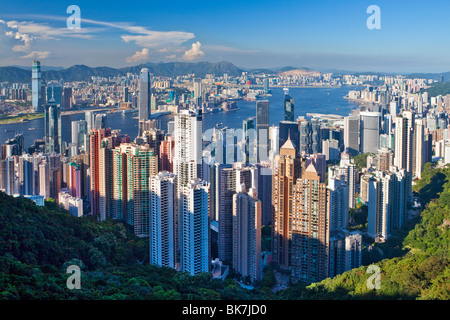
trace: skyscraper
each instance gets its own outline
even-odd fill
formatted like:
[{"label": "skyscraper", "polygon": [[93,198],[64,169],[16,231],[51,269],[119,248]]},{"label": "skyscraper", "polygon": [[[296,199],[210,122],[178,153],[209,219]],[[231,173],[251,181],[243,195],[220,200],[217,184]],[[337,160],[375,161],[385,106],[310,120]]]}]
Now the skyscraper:
[{"label": "skyscraper", "polygon": [[232,263],[233,269],[244,277],[250,277],[251,281],[257,280],[261,280],[261,203],[257,198],[256,189],[252,188],[247,192],[245,187],[238,187],[238,193],[233,195],[233,212]]},{"label": "skyscraper", "polygon": [[257,162],[266,161],[268,160],[269,144],[269,101],[265,100],[261,100],[256,102],[256,123],[257,145]]},{"label": "skyscraper", "polygon": [[175,268],[175,229],[176,191],[176,176],[175,174],[164,171],[150,177],[150,194],[150,212],[149,216],[150,222],[149,231],[150,255],[150,263],[160,266]]},{"label": "skyscraper", "polygon": [[111,135],[111,128],[104,129],[92,130],[89,137],[90,141],[89,163],[90,167],[90,193],[91,215],[100,215],[100,154],[100,150],[102,143],[103,139]]},{"label": "skyscraper", "polygon": [[209,186],[203,181],[199,179],[194,179],[183,186],[181,192],[181,202],[183,210],[181,220],[181,232],[180,236],[181,252],[181,271],[187,272],[191,275],[195,275],[202,272],[209,272],[209,265],[210,261],[209,252],[209,218],[208,214],[209,200]]},{"label": "skyscraper", "polygon": [[290,138],[297,151],[298,151],[300,141],[298,125],[296,122],[290,121],[280,121],[279,126],[279,137],[278,135],[279,142],[278,146],[283,146],[286,141],[287,141],[290,136]]},{"label": "skyscraper", "polygon": [[359,126],[360,122],[358,118],[349,116],[350,117],[345,117],[344,124],[344,145],[348,152],[353,156],[357,155],[359,152]]},{"label": "skyscraper", "polygon": [[54,152],[58,153],[62,152],[61,127],[61,122],[60,107],[55,103],[54,99],[50,99],[50,101],[46,104],[45,108],[44,117],[44,121],[45,129],[44,127],[45,134],[44,138],[45,144],[45,152],[50,153]]},{"label": "skyscraper", "polygon": [[415,154],[413,149],[414,145],[415,114],[411,111],[402,111],[404,112],[395,118],[395,142],[394,165],[400,169],[405,169],[407,184],[406,182],[408,198],[412,197],[412,184],[413,168],[414,162],[413,158]]},{"label": "skyscraper", "polygon": [[368,179],[368,235],[378,241],[385,241],[390,237],[394,229],[401,228],[406,220],[407,184],[406,173],[404,169],[399,170],[394,166],[390,172],[384,172],[376,171],[376,175]]},{"label": "skyscraper", "polygon": [[43,99],[42,95],[41,82],[41,77],[40,62],[36,60],[33,61],[32,70],[32,107],[34,112],[40,112],[42,108]]},{"label": "skyscraper", "polygon": [[151,113],[151,81],[149,71],[147,68],[143,68],[140,73],[139,84],[139,120],[149,120]]},{"label": "skyscraper", "polygon": [[376,153],[379,146],[379,138],[381,123],[381,113],[377,112],[360,112],[360,151],[363,153]]},{"label": "skyscraper", "polygon": [[250,163],[252,164],[256,163],[255,142],[256,135],[255,122],[255,117],[251,117],[244,120],[243,121],[243,138],[245,160],[244,158],[243,161],[248,164]]},{"label": "skyscraper", "polygon": [[326,184],[321,182],[321,179],[312,162],[302,173],[301,177],[293,187],[292,204],[292,222],[291,273],[291,277],[294,282],[299,281],[306,283],[318,282],[324,279],[328,276],[328,258],[329,224],[327,217],[327,191]]},{"label": "skyscraper", "polygon": [[62,107],[63,99],[63,92],[62,87],[58,84],[52,83],[46,87],[46,98],[47,104],[52,98],[55,102],[55,103],[61,107]]},{"label": "skyscraper", "polygon": [[285,94],[284,99],[284,120],[287,121],[294,122],[294,100],[289,94]]},{"label": "skyscraper", "polygon": [[297,155],[295,147],[289,138],[284,145],[280,148],[280,154],[276,158],[276,163],[275,172],[272,178],[272,202],[273,210],[272,233],[272,246],[273,260],[283,268],[287,269],[291,266],[290,248],[292,236],[291,220],[293,213],[293,189],[295,183],[300,176],[301,168],[301,163]]}]

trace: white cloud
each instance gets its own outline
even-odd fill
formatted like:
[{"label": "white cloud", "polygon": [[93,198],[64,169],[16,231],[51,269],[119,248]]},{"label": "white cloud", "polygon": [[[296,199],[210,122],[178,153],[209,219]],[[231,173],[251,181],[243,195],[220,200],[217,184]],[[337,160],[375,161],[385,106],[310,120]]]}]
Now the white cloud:
[{"label": "white cloud", "polygon": [[176,54],[172,54],[172,55],[165,56],[166,59],[175,59],[176,58]]},{"label": "white cloud", "polygon": [[19,58],[24,59],[43,59],[47,58],[50,54],[50,52],[48,51],[33,51],[28,54]]},{"label": "white cloud", "polygon": [[34,38],[30,35],[21,32],[14,26],[8,25],[10,24],[0,19],[0,50],[4,53],[12,51],[27,51],[29,48],[31,43]]},{"label": "white cloud", "polygon": [[148,48],[144,48],[140,51],[137,51],[133,56],[126,58],[126,60],[128,63],[133,62],[140,62],[144,61],[148,59],[150,53]]},{"label": "white cloud", "polygon": [[61,28],[55,28],[51,26],[46,23],[38,23],[30,21],[24,21],[20,22],[16,21],[8,21],[8,26],[12,27],[18,30],[20,33],[32,35],[35,38],[47,40],[57,40],[62,37],[81,38],[89,39],[92,38],[92,33],[100,31],[100,29],[87,28],[73,29],[69,29],[65,27]]},{"label": "white cloud", "polygon": [[201,43],[198,41],[192,44],[192,48],[186,51],[183,56],[183,59],[190,61],[194,60],[202,56],[204,56],[204,52],[200,49],[201,47]]}]

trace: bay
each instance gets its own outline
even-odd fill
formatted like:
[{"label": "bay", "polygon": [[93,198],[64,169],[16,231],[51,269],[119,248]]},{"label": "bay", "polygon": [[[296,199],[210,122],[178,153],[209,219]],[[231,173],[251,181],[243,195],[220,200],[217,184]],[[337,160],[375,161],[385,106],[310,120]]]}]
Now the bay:
[{"label": "bay", "polygon": [[[337,115],[346,116],[357,107],[356,103],[347,100],[343,98],[347,94],[349,90],[358,90],[362,88],[358,87],[334,87],[332,88],[290,88],[289,93],[294,100],[295,110],[295,120],[299,116],[304,116],[308,113],[335,114]],[[242,128],[242,121],[250,117],[255,117],[256,101],[250,101],[238,100],[236,102],[238,110],[225,112],[211,113],[205,114],[203,118],[203,130],[205,131],[220,123],[224,126],[232,128]],[[7,139],[13,138],[16,132],[23,133],[25,146],[27,147],[33,143],[35,139],[42,139],[44,136],[44,119],[42,118],[26,122],[11,124],[4,124],[0,125],[0,143],[4,143]],[[137,118],[138,113],[130,113],[124,114],[120,112],[107,113],[107,126],[113,129],[119,129],[124,133],[130,136],[132,140],[137,136],[138,130],[138,122]],[[284,92],[282,88],[272,88],[271,95],[260,99],[269,101],[270,115],[270,125],[276,125],[284,119],[283,103],[284,101]],[[62,115],[61,119],[62,125],[62,140],[71,143],[71,122],[86,118],[84,113],[76,114]],[[166,130],[168,121],[173,119],[173,115],[167,115],[159,118],[160,129]]]}]

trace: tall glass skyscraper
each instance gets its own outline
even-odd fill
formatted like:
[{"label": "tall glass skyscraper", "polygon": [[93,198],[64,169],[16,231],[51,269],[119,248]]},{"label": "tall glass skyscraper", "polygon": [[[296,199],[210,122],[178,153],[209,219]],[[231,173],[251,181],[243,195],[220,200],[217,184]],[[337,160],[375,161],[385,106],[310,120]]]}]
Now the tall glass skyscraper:
[{"label": "tall glass skyscraper", "polygon": [[45,107],[44,117],[45,125],[45,152],[50,153],[54,152],[59,153],[61,152],[61,143],[62,145],[61,136],[61,120],[60,109],[54,100],[55,99],[51,99]]},{"label": "tall glass skyscraper", "polygon": [[139,120],[149,120],[151,113],[151,83],[150,76],[148,68],[143,68],[140,73],[139,88]]},{"label": "tall glass skyscraper", "polygon": [[269,101],[266,100],[256,101],[256,121],[257,143],[257,162],[264,161],[268,160],[269,142]]},{"label": "tall glass skyscraper", "polygon": [[38,112],[40,111],[42,106],[41,85],[41,77],[40,62],[36,60],[33,61],[32,70],[32,107],[34,112]]},{"label": "tall glass skyscraper", "polygon": [[284,120],[294,122],[294,100],[290,95],[286,94],[284,98]]}]

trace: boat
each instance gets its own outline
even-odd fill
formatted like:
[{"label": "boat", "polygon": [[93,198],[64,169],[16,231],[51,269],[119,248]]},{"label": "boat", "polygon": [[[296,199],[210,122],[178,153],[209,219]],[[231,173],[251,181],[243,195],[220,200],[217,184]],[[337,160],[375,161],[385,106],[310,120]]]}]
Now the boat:
[{"label": "boat", "polygon": [[139,110],[137,109],[125,109],[123,110],[122,111],[123,115],[124,114],[136,112]]},{"label": "boat", "polygon": [[32,128],[28,128],[29,131],[32,131],[37,129],[33,127]]}]

